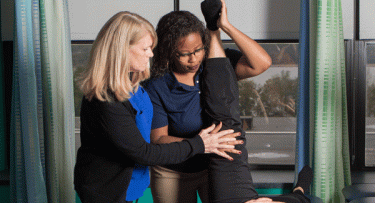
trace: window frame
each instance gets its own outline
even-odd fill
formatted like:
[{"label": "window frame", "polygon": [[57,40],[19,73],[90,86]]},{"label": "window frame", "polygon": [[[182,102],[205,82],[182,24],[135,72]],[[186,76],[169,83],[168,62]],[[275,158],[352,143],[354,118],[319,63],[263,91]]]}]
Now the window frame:
[{"label": "window frame", "polygon": [[[366,63],[367,59],[366,50],[367,43],[375,43],[375,40],[345,40],[346,67],[347,85],[347,103],[349,127],[350,156],[351,162],[351,169],[355,171],[363,170],[367,171],[374,170],[375,167],[370,167],[365,165],[365,140],[366,136],[365,127],[365,115],[357,112],[365,112],[366,104]],[[294,170],[295,165],[284,165],[278,164],[274,165],[260,164],[251,164],[251,167],[256,170]],[[279,44],[286,43],[299,43],[299,40],[255,40],[259,43],[275,43]],[[73,45],[78,45],[83,44],[92,45],[93,40],[75,40],[70,42]],[[232,40],[223,40],[223,44],[234,43]],[[75,133],[78,133],[77,128]]]},{"label": "window frame", "polygon": [[351,89],[347,91],[352,93],[348,96],[348,111],[349,121],[352,120],[352,125],[350,121],[349,123],[350,137],[350,144],[351,166],[353,171],[371,171],[375,170],[375,167],[370,166],[366,166],[365,160],[366,158],[366,114],[358,112],[366,112],[366,96],[367,84],[366,86],[367,79],[366,75],[367,65],[367,46],[369,43],[374,44],[375,40],[356,40],[351,42],[353,48],[348,51],[353,51],[351,55],[347,53],[347,57],[351,59],[347,65],[347,72],[350,78],[347,82]]}]

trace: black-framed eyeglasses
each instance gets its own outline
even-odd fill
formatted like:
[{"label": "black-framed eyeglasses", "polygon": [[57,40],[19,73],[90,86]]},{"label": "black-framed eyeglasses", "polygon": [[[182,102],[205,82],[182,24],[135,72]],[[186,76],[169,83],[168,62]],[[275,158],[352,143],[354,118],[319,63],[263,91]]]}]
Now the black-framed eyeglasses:
[{"label": "black-framed eyeglasses", "polygon": [[203,52],[205,49],[205,47],[201,47],[203,48],[200,48],[192,52],[188,53],[181,53],[177,52],[177,57],[180,59],[184,58],[188,58],[192,55],[196,56],[197,52],[199,54],[203,53]]}]

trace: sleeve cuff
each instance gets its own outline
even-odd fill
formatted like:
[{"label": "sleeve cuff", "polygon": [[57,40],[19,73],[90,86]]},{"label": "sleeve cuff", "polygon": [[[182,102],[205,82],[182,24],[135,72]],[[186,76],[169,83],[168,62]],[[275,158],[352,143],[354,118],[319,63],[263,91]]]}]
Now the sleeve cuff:
[{"label": "sleeve cuff", "polygon": [[196,135],[196,136],[192,138],[186,139],[186,141],[188,141],[192,148],[192,152],[195,154],[204,153],[205,149],[204,144],[202,138],[198,135]]}]

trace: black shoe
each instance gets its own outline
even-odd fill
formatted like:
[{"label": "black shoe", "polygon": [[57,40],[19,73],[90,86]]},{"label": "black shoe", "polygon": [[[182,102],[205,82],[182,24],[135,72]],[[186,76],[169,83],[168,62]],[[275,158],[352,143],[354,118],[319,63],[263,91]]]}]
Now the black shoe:
[{"label": "black shoe", "polygon": [[220,0],[204,0],[201,4],[201,9],[205,19],[207,26],[208,29],[213,31],[218,30],[217,22],[219,18],[222,6],[222,4]]}]

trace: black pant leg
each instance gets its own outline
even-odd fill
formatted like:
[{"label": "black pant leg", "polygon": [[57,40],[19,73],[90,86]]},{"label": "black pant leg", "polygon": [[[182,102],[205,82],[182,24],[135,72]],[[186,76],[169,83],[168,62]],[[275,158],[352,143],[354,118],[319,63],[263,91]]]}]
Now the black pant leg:
[{"label": "black pant leg", "polygon": [[[232,66],[228,58],[215,58],[213,59],[207,59],[205,67],[202,74],[202,97],[204,108],[205,115],[209,119],[216,123],[220,121],[224,124],[222,129],[233,129],[237,132],[242,132],[240,115],[239,106],[239,93],[236,75]],[[242,134],[241,139],[245,139],[244,133]]]},{"label": "black pant leg", "polygon": [[[213,156],[210,158],[209,171],[209,196],[212,203],[235,203],[244,202],[257,197],[257,193],[254,187],[250,171],[248,165],[241,156],[234,157],[231,153],[231,155],[234,159],[234,161],[230,161],[226,159],[217,156]],[[248,152],[243,148],[242,152]]]},{"label": "black pant leg", "polygon": [[228,58],[207,59],[205,68],[202,74],[202,97],[205,113],[209,120],[215,122],[221,121],[223,125],[222,129],[233,129],[237,132],[243,133],[238,139],[244,140],[245,144],[236,146],[236,149],[241,150],[242,155],[230,154],[234,159],[233,162],[213,154],[210,159],[209,170],[210,198],[213,203],[232,203],[244,202],[256,197],[258,195],[254,188],[251,175],[247,161],[248,157],[246,146],[245,132],[241,129],[241,122],[239,108],[239,91],[236,76],[233,68]]}]

